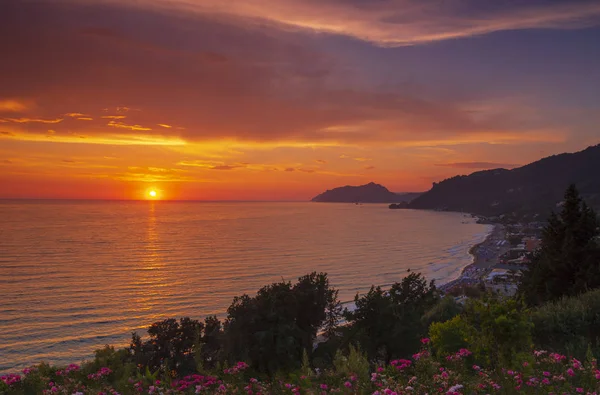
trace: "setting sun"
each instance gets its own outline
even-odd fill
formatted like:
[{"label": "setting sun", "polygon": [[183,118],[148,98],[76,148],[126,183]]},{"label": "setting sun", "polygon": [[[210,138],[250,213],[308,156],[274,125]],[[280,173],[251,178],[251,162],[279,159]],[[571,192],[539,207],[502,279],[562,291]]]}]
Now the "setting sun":
[{"label": "setting sun", "polygon": [[156,190],[151,190],[148,192],[148,196],[151,198],[155,198],[159,195],[158,194]]}]

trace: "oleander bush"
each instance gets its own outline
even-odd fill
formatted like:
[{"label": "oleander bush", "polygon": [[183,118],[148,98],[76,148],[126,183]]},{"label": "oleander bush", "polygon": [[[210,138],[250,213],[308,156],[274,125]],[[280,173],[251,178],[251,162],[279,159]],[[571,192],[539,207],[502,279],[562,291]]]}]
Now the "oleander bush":
[{"label": "oleander bush", "polygon": [[600,372],[597,368],[596,360],[591,357],[584,361],[545,351],[535,351],[530,354],[530,362],[524,362],[517,368],[511,369],[500,366],[493,368],[474,364],[474,355],[469,349],[461,349],[452,354],[436,357],[430,347],[430,340],[424,337],[421,350],[410,358],[393,360],[386,364],[373,365],[370,370],[366,355],[354,348],[348,356],[338,354],[333,368],[323,371],[302,369],[288,374],[267,379],[253,370],[243,361],[218,371],[193,373],[180,377],[173,377],[166,371],[145,372],[140,369],[127,373],[129,366],[118,366],[120,357],[112,358],[116,352],[110,348],[103,350],[103,357],[109,357],[111,366],[104,366],[96,370],[95,362],[58,368],[42,364],[25,370],[20,374],[2,376],[0,383],[0,393],[5,394],[185,394],[344,394],[430,394],[434,393],[455,395],[466,394],[597,394],[600,389]]}]

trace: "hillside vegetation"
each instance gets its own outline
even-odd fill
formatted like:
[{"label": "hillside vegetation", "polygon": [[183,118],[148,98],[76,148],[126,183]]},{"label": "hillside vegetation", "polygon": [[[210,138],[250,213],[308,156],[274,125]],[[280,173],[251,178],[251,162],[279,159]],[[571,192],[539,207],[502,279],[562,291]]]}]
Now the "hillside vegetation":
[{"label": "hillside vegetation", "polygon": [[574,183],[588,203],[597,209],[600,205],[600,145],[596,145],[579,152],[554,155],[512,170],[498,169],[475,172],[469,175],[459,175],[434,184],[432,189],[411,201],[408,208],[423,209],[439,209],[468,212],[486,216],[493,216],[511,213],[524,214],[541,214],[542,218],[554,210],[561,201],[563,192],[569,184]]}]

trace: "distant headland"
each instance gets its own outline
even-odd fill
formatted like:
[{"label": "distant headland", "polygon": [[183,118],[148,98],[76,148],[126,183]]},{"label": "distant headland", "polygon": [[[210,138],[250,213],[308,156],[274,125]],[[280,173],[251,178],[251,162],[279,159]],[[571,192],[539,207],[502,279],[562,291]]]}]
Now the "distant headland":
[{"label": "distant headland", "polygon": [[421,193],[408,192],[406,193],[396,193],[392,192],[382,185],[371,182],[367,184],[358,186],[349,186],[349,185],[328,190],[312,198],[311,201],[315,202],[348,203],[406,203],[419,196]]}]

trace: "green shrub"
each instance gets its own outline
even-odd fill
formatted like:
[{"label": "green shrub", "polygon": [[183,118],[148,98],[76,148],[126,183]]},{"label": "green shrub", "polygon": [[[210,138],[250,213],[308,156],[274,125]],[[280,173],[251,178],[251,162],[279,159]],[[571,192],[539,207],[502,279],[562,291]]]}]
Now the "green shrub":
[{"label": "green shrub", "polygon": [[440,322],[432,323],[429,330],[429,333],[435,352],[440,355],[445,355],[457,352],[460,348],[465,348],[469,346],[469,341],[468,343],[470,329],[460,316],[456,316],[453,318],[445,322]]},{"label": "green shrub", "polygon": [[600,288],[578,296],[563,298],[555,302],[545,304],[534,311],[531,318],[534,325],[533,338],[536,347],[562,353],[584,359],[589,345],[594,354],[598,355],[600,351],[599,339],[600,335]]}]

